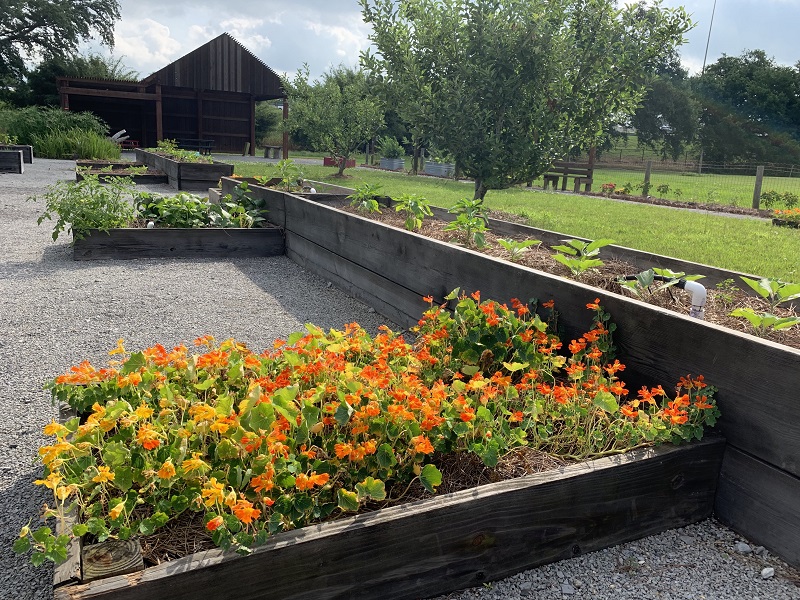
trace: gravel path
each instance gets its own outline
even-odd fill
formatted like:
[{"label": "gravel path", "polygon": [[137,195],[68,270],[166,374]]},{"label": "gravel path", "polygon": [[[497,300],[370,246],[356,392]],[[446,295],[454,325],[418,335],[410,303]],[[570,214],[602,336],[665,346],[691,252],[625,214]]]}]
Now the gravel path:
[{"label": "gravel path", "polygon": [[[0,524],[0,600],[51,599],[52,568],[35,568],[9,551],[18,530],[31,518],[35,521],[48,491],[31,484],[42,472],[32,461],[44,440],[40,429],[56,415],[48,394],[40,389],[45,380],[85,358],[101,364],[121,336],[131,350],[158,343],[173,345],[207,333],[221,339],[233,336],[259,351],[309,321],[328,329],[356,320],[373,332],[385,319],[285,258],[227,260],[157,260],[73,262],[67,241],[51,242],[49,225],[35,226],[42,205],[24,200],[47,184],[74,176],[74,162],[37,159],[22,175],[0,175],[0,384]],[[533,570],[480,588],[446,596],[449,600],[539,598],[612,599],[661,599],[800,600],[800,579],[795,572],[759,548],[744,548],[733,533],[711,521]],[[774,568],[774,576],[762,580],[763,568]]]}]

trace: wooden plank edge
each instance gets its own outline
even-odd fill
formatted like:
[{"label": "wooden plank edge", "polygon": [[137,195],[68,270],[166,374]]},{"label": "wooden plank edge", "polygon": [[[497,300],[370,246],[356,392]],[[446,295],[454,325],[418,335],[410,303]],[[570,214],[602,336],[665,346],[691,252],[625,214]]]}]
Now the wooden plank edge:
[{"label": "wooden plank edge", "polygon": [[[204,569],[211,569],[205,576],[215,582],[221,575],[220,567],[232,561],[250,561],[251,568],[263,572],[263,560],[270,560],[270,553],[285,549],[293,554],[306,555],[306,546],[313,554],[313,545],[324,540],[344,536],[351,541],[361,533],[373,528],[384,529],[398,519],[412,520],[431,511],[465,508],[473,504],[516,492],[535,493],[535,487],[557,485],[561,482],[576,481],[586,474],[600,479],[607,470],[627,467],[662,472],[661,465],[688,465],[693,468],[692,479],[707,489],[701,499],[696,491],[686,502],[693,504],[707,505],[707,509],[691,509],[691,514],[673,515],[676,521],[671,527],[655,526],[614,534],[614,544],[632,540],[703,519],[711,514],[716,478],[706,476],[718,473],[725,442],[721,436],[713,435],[690,446],[673,447],[669,445],[635,450],[628,453],[564,467],[557,470],[527,476],[388,508],[373,512],[277,534],[246,558],[217,549],[201,552],[129,575],[113,577],[56,591],[56,600],[77,600],[93,598],[139,598],[156,590],[163,592],[170,590],[169,595],[148,596],[155,598],[191,598],[193,592],[184,588],[193,572]],[[447,564],[426,564],[424,568],[437,572],[436,579],[452,591],[453,583],[439,573]],[[518,565],[507,568],[501,563],[486,579],[496,579],[521,570]],[[684,484],[681,469],[667,487],[675,492]],[[292,594],[292,598],[315,598],[321,587],[314,587],[307,593]],[[478,545],[470,555],[472,560],[480,557],[484,549]],[[520,559],[535,566],[539,557],[527,556]],[[335,581],[325,579],[325,587],[337,586]],[[476,576],[484,578],[485,572],[482,567]],[[481,523],[474,523],[475,531],[481,531]],[[593,551],[597,549],[590,544],[583,551]],[[332,587],[324,597],[334,597]],[[308,569],[294,560],[297,569]],[[548,555],[545,562],[559,559]],[[223,598],[212,593],[209,598]],[[419,597],[412,594],[398,597]],[[169,582],[169,578],[184,575]],[[372,597],[361,594],[352,597]]]},{"label": "wooden plank edge", "polygon": [[721,522],[750,540],[765,547],[793,566],[800,568],[800,482],[799,478],[739,449],[729,445],[724,455],[715,504],[715,514]]}]

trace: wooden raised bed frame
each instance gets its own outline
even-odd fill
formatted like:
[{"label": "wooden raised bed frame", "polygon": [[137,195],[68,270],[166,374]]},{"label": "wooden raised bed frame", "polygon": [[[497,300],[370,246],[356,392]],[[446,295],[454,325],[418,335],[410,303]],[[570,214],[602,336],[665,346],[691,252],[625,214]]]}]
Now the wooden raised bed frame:
[{"label": "wooden raised bed frame", "polygon": [[135,149],[136,161],[163,172],[167,174],[169,185],[179,190],[194,191],[206,191],[211,187],[216,186],[221,177],[230,177],[233,173],[234,165],[217,161],[210,163],[201,163],[179,162],[163,156],[139,148]]},{"label": "wooden raised bed frame", "polygon": [[[723,415],[719,425],[728,442],[715,507],[716,516],[735,531],[764,546],[793,565],[800,566],[800,510],[796,509],[800,492],[800,407],[796,383],[800,368],[800,351],[599,289],[385,225],[308,200],[255,186],[253,192],[266,200],[270,220],[285,229],[288,256],[307,269],[319,274],[402,326],[413,325],[426,306],[420,298],[431,293],[438,301],[457,286],[468,292],[480,290],[485,298],[554,299],[566,340],[583,334],[589,321],[584,304],[599,297],[618,327],[615,336],[618,358],[628,366],[625,372],[629,390],[658,383],[671,390],[678,375],[702,374],[719,389],[718,402]],[[638,256],[638,267],[659,266],[706,275],[711,283],[732,277],[730,272],[649,254],[653,262],[643,266],[647,253],[614,247],[627,259]],[[223,179],[223,192],[227,194],[236,180]],[[536,230],[528,228],[530,238],[542,239]],[[572,237],[548,232],[559,239]]]},{"label": "wooden raised bed frame", "polygon": [[110,599],[116,600],[275,599],[412,599],[429,597],[499,579],[529,568],[589,552],[702,520],[710,515],[724,444],[722,437],[713,437],[687,446],[646,449],[471,489],[278,534],[246,557],[219,550],[206,551],[137,572],[83,584],[69,582],[70,570],[56,572],[55,600]]},{"label": "wooden raised bed frame", "polygon": [[281,255],[286,253],[283,232],[275,227],[261,228],[156,228],[152,229],[138,228],[112,229],[106,232],[93,229],[88,236],[73,243],[73,260],[127,259],[148,258],[229,258],[262,257]]}]

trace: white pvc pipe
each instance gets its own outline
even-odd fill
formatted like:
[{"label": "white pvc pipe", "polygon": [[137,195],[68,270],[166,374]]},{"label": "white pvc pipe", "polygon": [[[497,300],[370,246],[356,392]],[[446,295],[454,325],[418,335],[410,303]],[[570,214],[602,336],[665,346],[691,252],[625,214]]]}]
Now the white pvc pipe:
[{"label": "white pvc pipe", "polygon": [[690,317],[701,319],[704,319],[704,309],[707,298],[707,290],[703,285],[696,281],[685,281],[683,287],[691,296],[692,306],[689,313]]}]

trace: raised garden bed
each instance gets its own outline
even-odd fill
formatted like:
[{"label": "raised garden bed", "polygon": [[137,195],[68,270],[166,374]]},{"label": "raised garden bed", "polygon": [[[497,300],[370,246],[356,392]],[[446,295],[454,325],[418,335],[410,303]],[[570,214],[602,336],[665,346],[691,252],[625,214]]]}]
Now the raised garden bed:
[{"label": "raised garden bed", "polygon": [[[339,167],[342,159],[337,159],[333,157],[329,157],[325,156],[327,157],[323,157],[323,166],[335,167]],[[355,159],[348,159],[345,164],[345,168],[354,168],[356,163]]]},{"label": "raised garden bed", "polygon": [[232,175],[234,168],[232,164],[215,161],[211,163],[195,162],[180,162],[155,153],[140,149],[135,149],[136,161],[149,167],[164,172],[167,176],[169,185],[179,190],[196,191],[206,191],[211,187],[216,186],[220,178]]},{"label": "raised garden bed", "polygon": [[23,159],[23,154],[21,150],[10,150],[0,150],[0,173],[8,173],[21,174],[24,172]]},{"label": "raised garden bed", "polygon": [[[103,161],[80,160],[76,162],[76,181],[80,181],[84,179],[84,174],[91,174],[103,178],[130,177],[135,184],[164,184],[169,182],[166,173],[139,163]],[[137,171],[146,166],[147,171],[143,173]],[[134,168],[133,172],[129,169]]]},{"label": "raised garden bed", "polygon": [[[286,230],[287,255],[304,267],[324,277],[404,327],[415,324],[423,296],[432,294],[438,302],[455,287],[468,291],[480,290],[487,298],[556,299],[565,339],[582,334],[584,305],[598,296],[618,325],[615,337],[619,359],[627,365],[628,385],[633,390],[647,382],[670,386],[675,373],[702,373],[719,388],[718,400],[722,413],[721,428],[728,442],[715,508],[717,516],[736,531],[765,546],[791,564],[800,565],[800,514],[794,505],[800,493],[800,405],[797,401],[797,374],[800,370],[800,350],[794,349],[549,274],[378,223],[301,198],[255,186],[254,193],[268,201],[269,219]],[[224,179],[223,191],[232,189],[235,180]],[[679,264],[668,268],[683,270]]]},{"label": "raised garden bed", "polygon": [[206,551],[140,571],[83,584],[69,580],[76,572],[74,560],[56,572],[55,600],[103,599],[128,600],[223,598],[301,599],[365,598],[408,599],[428,597],[502,578],[523,570],[696,522],[710,516],[724,447],[721,437],[713,437],[681,447],[664,446],[567,466],[558,470],[527,476],[274,535],[247,557],[219,550]]},{"label": "raised garden bed", "polygon": [[129,259],[146,258],[235,258],[276,256],[284,254],[285,250],[283,232],[275,227],[261,228],[152,228],[123,228],[104,231],[92,230],[88,236],[73,242],[73,260]]},{"label": "raised garden bed", "polygon": [[6,150],[21,151],[23,156],[23,162],[28,164],[32,164],[33,160],[33,146],[29,145],[7,144],[0,144],[0,150]]},{"label": "raised garden bed", "polygon": [[772,218],[772,224],[776,226],[786,227],[791,228],[800,228],[800,222],[796,221],[784,220],[786,219]]},{"label": "raised garden bed", "polygon": [[429,175],[441,177],[453,177],[455,170],[455,165],[452,163],[439,163],[432,161],[426,161],[425,163],[423,172]]}]

